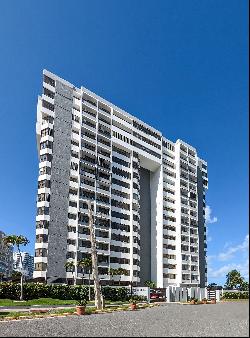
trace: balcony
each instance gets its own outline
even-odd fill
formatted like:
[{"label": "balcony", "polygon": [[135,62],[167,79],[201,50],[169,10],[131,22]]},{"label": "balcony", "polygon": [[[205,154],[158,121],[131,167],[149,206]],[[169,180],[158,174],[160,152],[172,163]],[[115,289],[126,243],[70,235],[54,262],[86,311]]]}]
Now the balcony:
[{"label": "balcony", "polygon": [[96,109],[97,104],[95,102],[88,99],[85,99],[83,98],[82,102],[84,105],[93,109]]},{"label": "balcony", "polygon": [[96,122],[97,118],[96,120],[96,113],[90,111],[85,109],[86,110],[82,110],[82,114],[83,118],[85,117],[89,119],[94,122]]}]

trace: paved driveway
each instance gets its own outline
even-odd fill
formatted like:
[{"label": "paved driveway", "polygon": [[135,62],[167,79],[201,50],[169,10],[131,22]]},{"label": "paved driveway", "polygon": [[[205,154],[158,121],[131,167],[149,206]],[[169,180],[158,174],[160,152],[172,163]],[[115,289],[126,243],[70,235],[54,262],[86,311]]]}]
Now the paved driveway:
[{"label": "paved driveway", "polygon": [[232,302],[228,303],[221,303],[214,305],[190,305],[168,304],[153,308],[132,312],[118,312],[79,317],[74,316],[59,318],[35,319],[24,321],[0,322],[0,335],[3,337],[51,337],[55,336],[64,337],[163,337],[191,337],[204,336],[213,337],[217,336],[222,337],[230,337],[228,336],[241,337],[248,336],[248,302]]}]

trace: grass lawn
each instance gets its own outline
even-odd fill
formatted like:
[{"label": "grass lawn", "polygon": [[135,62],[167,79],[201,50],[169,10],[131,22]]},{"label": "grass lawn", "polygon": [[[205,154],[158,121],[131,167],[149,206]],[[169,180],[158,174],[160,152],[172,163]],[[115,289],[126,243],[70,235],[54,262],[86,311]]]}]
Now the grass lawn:
[{"label": "grass lawn", "polygon": [[[40,299],[36,299],[25,301],[14,301],[10,299],[0,299],[0,306],[27,306],[42,305],[49,306],[56,305],[54,306],[67,305],[76,305],[78,301],[72,300],[63,300],[48,298],[38,298]],[[106,303],[105,304],[109,305],[107,304],[121,305],[128,302],[115,301],[114,303],[108,300],[104,302]],[[94,301],[92,301],[87,304],[91,305],[94,305]]]},{"label": "grass lawn", "polygon": [[[0,321],[5,319],[21,319],[25,317],[27,318],[38,317],[42,317],[55,316],[60,315],[67,314],[71,315],[76,313],[76,311],[75,307],[73,308],[66,308],[58,310],[55,309],[49,310],[46,313],[37,311],[33,313],[34,312],[14,312],[8,311],[0,312]],[[86,315],[89,315],[101,312],[126,311],[131,309],[128,305],[124,305],[122,306],[109,306],[105,307],[105,309],[98,311],[94,308],[86,308]],[[138,310],[140,310],[144,309],[148,307],[152,307],[154,305],[145,304],[141,304],[143,305],[138,305]]]},{"label": "grass lawn", "polygon": [[24,306],[43,305],[75,305],[77,301],[73,300],[63,300],[48,298],[38,298],[40,299],[36,299],[25,301],[15,301],[8,299],[0,299],[0,306]]}]

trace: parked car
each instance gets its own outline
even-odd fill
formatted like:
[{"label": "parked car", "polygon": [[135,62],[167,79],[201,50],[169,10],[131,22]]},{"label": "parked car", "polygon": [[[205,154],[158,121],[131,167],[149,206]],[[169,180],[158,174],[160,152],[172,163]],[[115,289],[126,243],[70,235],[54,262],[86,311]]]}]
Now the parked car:
[{"label": "parked car", "polygon": [[151,291],[150,289],[150,299],[153,300],[163,300],[164,298],[164,296],[161,290],[156,290],[152,289]]}]

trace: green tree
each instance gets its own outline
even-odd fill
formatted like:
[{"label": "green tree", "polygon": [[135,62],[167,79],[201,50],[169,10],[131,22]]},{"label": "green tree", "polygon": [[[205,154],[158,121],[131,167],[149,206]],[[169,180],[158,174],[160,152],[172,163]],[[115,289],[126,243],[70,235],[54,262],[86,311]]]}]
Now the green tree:
[{"label": "green tree", "polygon": [[145,282],[145,286],[149,287],[150,288],[155,288],[156,287],[156,283],[154,281],[148,280],[146,281]]},{"label": "green tree", "polygon": [[[79,260],[77,264],[78,266],[82,268],[83,272],[84,272],[85,268],[87,270],[88,274],[89,293],[89,302],[91,299],[91,292],[90,281],[90,277],[92,266],[92,262],[91,258],[85,258],[80,260]],[[83,283],[83,277],[82,279],[82,285]]]},{"label": "green tree", "polygon": [[21,245],[26,246],[29,242],[29,241],[25,236],[21,235],[10,235],[3,238],[6,245],[12,246],[16,246],[20,257],[21,267],[21,272],[20,270],[21,276],[21,285],[20,300],[23,300],[23,262],[21,253],[20,248]]},{"label": "green tree", "polygon": [[226,275],[226,279],[225,288],[228,289],[239,289],[243,283],[244,282],[244,278],[241,276],[240,272],[235,269],[233,270],[232,270]]},{"label": "green tree", "polygon": [[[69,260],[71,261],[67,261],[64,266],[65,266],[66,270],[66,272],[72,272],[72,277],[74,281],[74,285],[75,283],[74,273],[75,269],[75,264],[73,260]],[[68,285],[68,281],[67,279],[67,283]]]},{"label": "green tree", "polygon": [[240,286],[240,290],[243,291],[248,291],[249,289],[249,283],[247,281],[243,280]]}]

